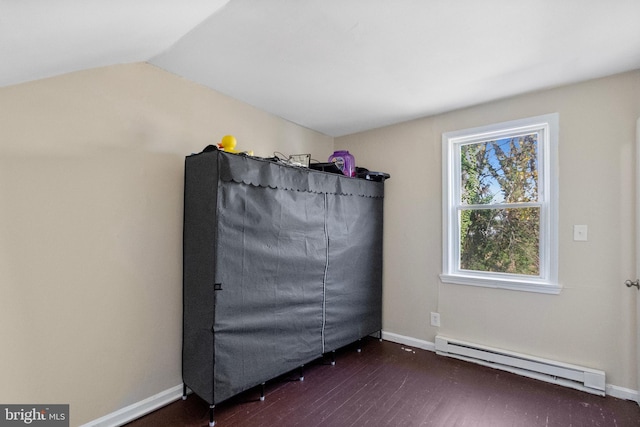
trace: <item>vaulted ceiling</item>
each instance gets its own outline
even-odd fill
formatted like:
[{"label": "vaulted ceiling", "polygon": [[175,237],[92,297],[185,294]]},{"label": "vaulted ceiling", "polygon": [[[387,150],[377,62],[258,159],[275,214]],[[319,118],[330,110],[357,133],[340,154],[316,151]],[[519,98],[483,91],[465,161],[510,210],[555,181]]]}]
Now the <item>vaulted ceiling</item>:
[{"label": "vaulted ceiling", "polygon": [[193,0],[0,0],[0,87],[85,69],[124,63],[147,62],[296,123],[334,137],[542,89],[640,68],[640,0]]}]

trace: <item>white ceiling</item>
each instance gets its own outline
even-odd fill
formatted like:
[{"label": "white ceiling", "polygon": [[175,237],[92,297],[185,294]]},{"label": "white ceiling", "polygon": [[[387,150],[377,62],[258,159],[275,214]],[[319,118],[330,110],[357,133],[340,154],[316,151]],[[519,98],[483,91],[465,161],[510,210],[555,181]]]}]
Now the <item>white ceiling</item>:
[{"label": "white ceiling", "polygon": [[115,64],[145,61],[306,127],[331,135],[338,136],[545,88],[571,83],[640,68],[640,0],[232,0],[0,0],[0,87],[79,70]]}]

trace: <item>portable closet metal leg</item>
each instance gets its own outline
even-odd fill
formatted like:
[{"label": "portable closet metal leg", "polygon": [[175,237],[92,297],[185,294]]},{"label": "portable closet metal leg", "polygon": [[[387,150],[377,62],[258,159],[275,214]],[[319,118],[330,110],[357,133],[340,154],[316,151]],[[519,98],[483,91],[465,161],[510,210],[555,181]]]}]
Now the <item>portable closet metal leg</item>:
[{"label": "portable closet metal leg", "polygon": [[213,427],[215,426],[214,415],[214,411],[215,405],[210,405],[209,408],[209,427]]}]

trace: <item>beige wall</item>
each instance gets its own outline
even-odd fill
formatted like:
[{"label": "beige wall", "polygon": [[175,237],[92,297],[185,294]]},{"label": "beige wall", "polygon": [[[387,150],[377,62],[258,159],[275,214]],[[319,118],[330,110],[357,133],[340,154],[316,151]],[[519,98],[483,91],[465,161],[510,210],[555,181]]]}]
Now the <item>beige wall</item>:
[{"label": "beige wall", "polygon": [[333,138],[300,127],[145,64],[132,64],[92,70],[0,89],[0,403],[70,403],[72,425],[82,424],[181,384],[182,246],[182,193],[184,156],[218,142],[225,133],[237,136],[239,149],[253,149],[256,155],[271,156],[275,150],[289,154],[311,152],[314,158],[326,158],[333,150]]},{"label": "beige wall", "polygon": [[[435,333],[571,363],[581,364],[606,371],[608,384],[636,390],[635,294],[622,284],[634,275],[634,186],[635,125],[640,113],[640,70],[611,77],[512,98],[475,107],[336,139],[334,147],[350,149],[359,164],[389,172],[392,177],[386,184],[385,204],[384,331],[433,342]],[[439,282],[442,261],[441,162],[441,134],[446,132],[553,112],[560,113],[559,167],[560,171],[559,278],[564,288],[559,296],[447,284]],[[589,226],[589,242],[573,242],[572,227],[575,223]],[[442,325],[438,330],[429,325],[430,311],[440,312]]]}]

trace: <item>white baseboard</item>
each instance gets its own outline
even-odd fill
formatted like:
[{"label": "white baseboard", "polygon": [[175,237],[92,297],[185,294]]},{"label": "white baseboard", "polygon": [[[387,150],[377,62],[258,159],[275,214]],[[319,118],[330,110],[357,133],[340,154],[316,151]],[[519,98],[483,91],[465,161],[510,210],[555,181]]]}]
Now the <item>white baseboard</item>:
[{"label": "white baseboard", "polygon": [[639,396],[639,392],[636,390],[629,389],[618,386],[607,384],[606,387],[606,394],[616,398],[638,402]]},{"label": "white baseboard", "polygon": [[382,331],[382,339],[400,344],[418,348],[430,351],[435,352],[435,345],[434,343],[422,340],[389,332]]},{"label": "white baseboard", "polygon": [[[410,337],[389,332],[382,331],[382,339],[400,344],[435,352],[435,344],[431,342]],[[616,398],[638,402],[640,397],[638,390],[629,389],[611,384],[607,384],[605,393],[609,396]]]},{"label": "white baseboard", "polygon": [[104,416],[100,418],[82,425],[79,427],[117,427],[121,426],[182,398],[183,392],[183,385],[178,385],[169,389]]}]

